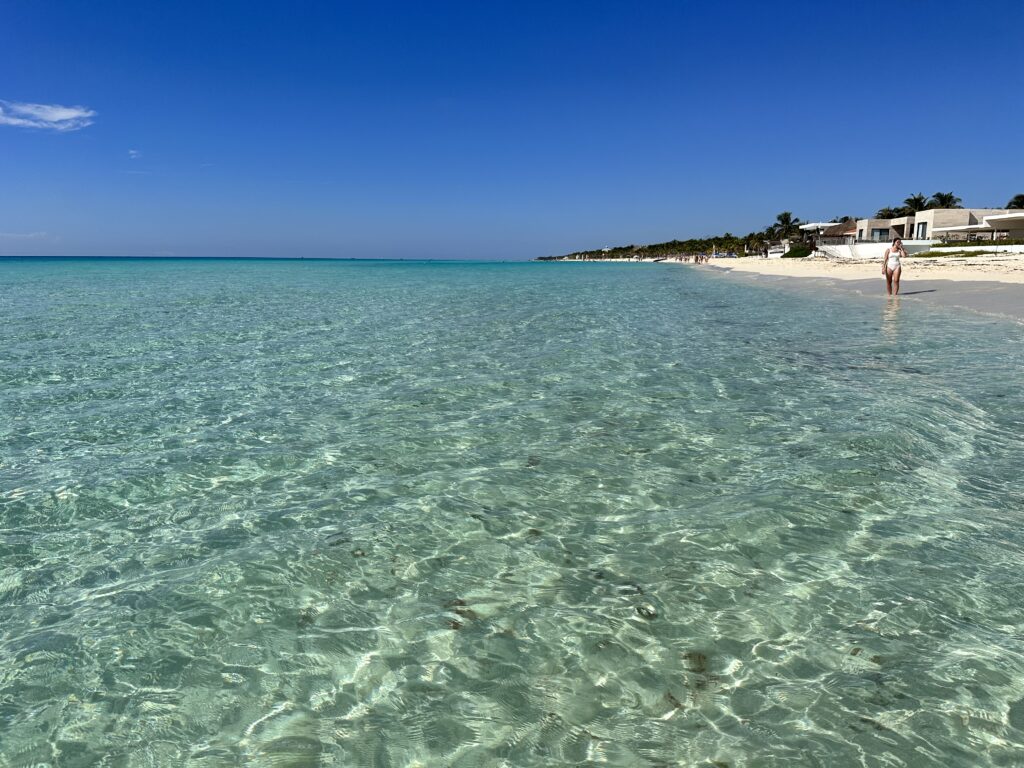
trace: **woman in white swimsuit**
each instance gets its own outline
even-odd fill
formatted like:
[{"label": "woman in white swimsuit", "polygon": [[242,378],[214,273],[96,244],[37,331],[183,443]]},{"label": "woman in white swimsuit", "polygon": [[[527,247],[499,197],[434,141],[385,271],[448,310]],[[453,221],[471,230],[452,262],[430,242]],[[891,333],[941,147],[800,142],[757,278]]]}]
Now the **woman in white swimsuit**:
[{"label": "woman in white swimsuit", "polygon": [[882,272],[887,281],[887,293],[890,295],[898,295],[900,282],[901,268],[901,257],[905,257],[906,253],[903,247],[901,239],[897,237],[893,239],[891,246],[885,252],[882,268]]}]

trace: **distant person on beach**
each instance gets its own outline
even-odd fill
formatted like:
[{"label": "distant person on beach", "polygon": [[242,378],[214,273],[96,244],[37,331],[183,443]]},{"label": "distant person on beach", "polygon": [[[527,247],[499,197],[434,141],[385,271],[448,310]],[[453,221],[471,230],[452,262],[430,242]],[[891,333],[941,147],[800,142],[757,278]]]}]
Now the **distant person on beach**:
[{"label": "distant person on beach", "polygon": [[882,273],[886,278],[888,295],[898,295],[900,282],[901,268],[901,257],[905,257],[906,253],[903,247],[901,238],[898,237],[893,239],[891,246],[886,249],[882,267]]}]

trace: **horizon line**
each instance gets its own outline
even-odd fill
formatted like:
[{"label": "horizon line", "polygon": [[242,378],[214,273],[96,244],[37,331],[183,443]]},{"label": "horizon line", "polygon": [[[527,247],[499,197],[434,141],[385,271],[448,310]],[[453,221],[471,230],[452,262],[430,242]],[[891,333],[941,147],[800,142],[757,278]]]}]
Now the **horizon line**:
[{"label": "horizon line", "polygon": [[475,258],[389,257],[371,257],[261,256],[186,256],[182,255],[140,256],[80,255],[65,255],[0,255],[0,260],[113,260],[158,261],[168,260],[205,261],[227,260],[234,261],[315,261],[319,262],[342,261],[377,262],[437,262],[441,263],[462,262],[510,263],[529,263],[536,260],[536,257],[509,258],[499,259]]}]

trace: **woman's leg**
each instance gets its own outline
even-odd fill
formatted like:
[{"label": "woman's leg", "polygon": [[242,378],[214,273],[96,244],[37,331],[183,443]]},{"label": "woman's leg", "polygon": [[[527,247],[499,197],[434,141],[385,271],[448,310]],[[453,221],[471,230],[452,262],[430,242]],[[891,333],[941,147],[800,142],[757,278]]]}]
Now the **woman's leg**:
[{"label": "woman's leg", "polygon": [[901,266],[892,271],[892,275],[894,291],[895,295],[899,295],[900,281],[901,271],[902,267]]},{"label": "woman's leg", "polygon": [[893,288],[892,284],[893,278],[893,271],[887,267],[885,273],[887,284],[887,294],[892,296]]}]

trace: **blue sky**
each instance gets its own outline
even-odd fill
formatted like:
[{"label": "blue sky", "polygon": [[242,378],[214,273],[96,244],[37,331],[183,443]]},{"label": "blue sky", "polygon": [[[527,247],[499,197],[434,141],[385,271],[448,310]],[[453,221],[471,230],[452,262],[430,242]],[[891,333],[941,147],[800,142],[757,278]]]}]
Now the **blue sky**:
[{"label": "blue sky", "polygon": [[7,0],[0,7],[0,254],[488,258],[526,258],[593,247],[761,229],[785,209],[805,219],[867,214],[916,192],[954,191],[971,206],[999,206],[1024,189],[1024,67],[1020,63],[1024,2],[999,0],[979,6],[935,0],[838,4],[817,2],[492,2],[154,2]]}]

